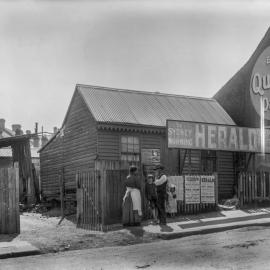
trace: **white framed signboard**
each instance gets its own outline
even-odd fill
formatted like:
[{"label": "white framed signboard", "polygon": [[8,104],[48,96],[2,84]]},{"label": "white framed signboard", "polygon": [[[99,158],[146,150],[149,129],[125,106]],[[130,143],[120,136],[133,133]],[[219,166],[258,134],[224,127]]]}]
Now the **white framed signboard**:
[{"label": "white framed signboard", "polygon": [[201,176],[201,203],[215,203],[215,176],[211,175],[212,176]]},{"label": "white framed signboard", "polygon": [[200,179],[201,177],[197,175],[195,175],[187,176],[189,175],[185,176],[185,203],[188,204],[199,204],[200,202],[201,197],[200,194]]},{"label": "white framed signboard", "polygon": [[151,165],[152,164],[159,164],[160,162],[160,149],[147,149],[143,148],[142,150],[141,148],[141,159],[143,164]]}]

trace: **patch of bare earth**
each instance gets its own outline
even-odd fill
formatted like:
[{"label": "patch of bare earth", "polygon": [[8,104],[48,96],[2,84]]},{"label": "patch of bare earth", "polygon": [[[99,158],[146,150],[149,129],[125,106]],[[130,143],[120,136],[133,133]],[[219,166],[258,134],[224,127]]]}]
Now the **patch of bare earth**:
[{"label": "patch of bare earth", "polygon": [[70,250],[95,248],[109,246],[130,245],[139,243],[143,243],[155,241],[158,239],[155,235],[146,233],[139,227],[134,228],[120,229],[116,231],[102,232],[91,231],[77,228],[75,223],[68,219],[64,219],[58,226],[58,224],[61,219],[60,217],[52,217],[46,216],[36,213],[23,213],[20,218],[21,224],[21,233],[16,238],[20,240],[27,241],[40,249],[42,253],[56,252]]}]

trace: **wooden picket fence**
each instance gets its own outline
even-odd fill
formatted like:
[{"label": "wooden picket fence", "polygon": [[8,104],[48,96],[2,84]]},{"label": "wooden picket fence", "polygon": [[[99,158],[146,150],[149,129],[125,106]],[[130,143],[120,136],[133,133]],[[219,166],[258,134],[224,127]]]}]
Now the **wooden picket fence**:
[{"label": "wooden picket fence", "polygon": [[92,230],[102,231],[103,229],[101,210],[101,183],[98,171],[92,170],[82,172],[78,172],[76,176],[77,192],[77,227],[85,229]]},{"label": "wooden picket fence", "polygon": [[[76,177],[77,189],[77,227],[92,230],[96,230],[107,231],[115,224],[121,223],[122,215],[122,204],[125,191],[125,187],[124,183],[128,173],[127,169],[114,168],[101,171],[97,170],[82,171],[77,173]],[[218,178],[216,174],[214,178],[215,196],[215,203],[205,203],[189,204],[184,201],[186,200],[178,200],[178,214],[195,214],[199,212],[204,212],[214,210],[218,201]],[[144,180],[145,180],[141,174],[142,186],[141,194],[142,196],[142,209],[144,214],[144,218],[148,218],[151,212],[148,206],[148,203],[145,197]],[[184,189],[184,181],[183,183],[183,191]],[[185,198],[184,193],[182,198]]]},{"label": "wooden picket fence", "polygon": [[270,199],[270,177],[268,172],[243,172],[238,174],[238,196],[240,203],[241,207],[245,204],[254,203],[260,201],[269,201]]},{"label": "wooden picket fence", "polygon": [[0,234],[5,234],[20,233],[20,224],[19,201],[19,179],[18,168],[1,168],[0,171]]}]

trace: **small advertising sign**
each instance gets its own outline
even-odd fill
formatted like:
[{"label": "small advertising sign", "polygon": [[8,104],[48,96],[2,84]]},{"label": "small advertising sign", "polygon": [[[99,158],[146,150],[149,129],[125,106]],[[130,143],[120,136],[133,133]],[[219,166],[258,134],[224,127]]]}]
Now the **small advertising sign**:
[{"label": "small advertising sign", "polygon": [[200,176],[195,176],[185,176],[185,203],[188,204],[199,204],[200,202]]},{"label": "small advertising sign", "polygon": [[212,176],[201,176],[201,203],[215,203],[215,176],[211,175]]},{"label": "small advertising sign", "polygon": [[160,149],[141,149],[142,163],[146,165],[159,164],[160,164]]}]

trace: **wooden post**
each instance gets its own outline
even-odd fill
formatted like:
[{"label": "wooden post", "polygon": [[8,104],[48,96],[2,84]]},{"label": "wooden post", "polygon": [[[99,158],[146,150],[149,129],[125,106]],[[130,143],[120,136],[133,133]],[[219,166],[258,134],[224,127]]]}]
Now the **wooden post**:
[{"label": "wooden post", "polygon": [[62,170],[60,175],[59,176],[60,195],[61,209],[61,216],[63,220],[64,217],[64,186],[63,175]]},{"label": "wooden post", "polygon": [[214,173],[215,179],[215,194],[216,200],[215,198],[216,204],[217,206],[219,198],[218,189],[218,173]]}]

